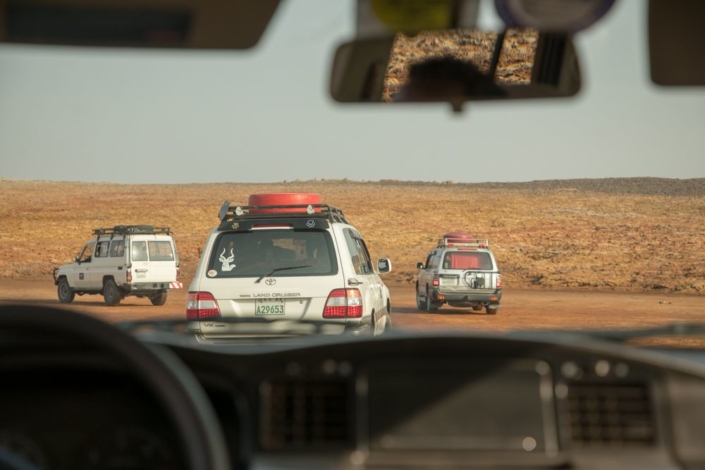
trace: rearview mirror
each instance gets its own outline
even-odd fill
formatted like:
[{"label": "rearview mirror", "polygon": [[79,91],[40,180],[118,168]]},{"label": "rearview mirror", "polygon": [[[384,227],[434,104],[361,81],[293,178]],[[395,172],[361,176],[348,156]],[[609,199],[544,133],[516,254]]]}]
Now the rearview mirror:
[{"label": "rearview mirror", "polygon": [[387,259],[379,259],[378,262],[378,269],[379,273],[386,273],[391,272],[392,267],[391,260]]},{"label": "rearview mirror", "polygon": [[528,29],[511,29],[501,33],[466,30],[427,31],[412,37],[399,33],[394,37],[356,40],[341,45],[336,52],[331,79],[331,94],[336,101],[344,103],[377,102],[385,103],[408,102],[450,102],[457,111],[465,101],[568,97],[576,95],[581,87],[581,77],[577,54],[571,36],[564,33],[551,33]]},{"label": "rearview mirror", "polygon": [[418,262],[416,266],[419,269],[424,269],[424,263],[420,262]]}]

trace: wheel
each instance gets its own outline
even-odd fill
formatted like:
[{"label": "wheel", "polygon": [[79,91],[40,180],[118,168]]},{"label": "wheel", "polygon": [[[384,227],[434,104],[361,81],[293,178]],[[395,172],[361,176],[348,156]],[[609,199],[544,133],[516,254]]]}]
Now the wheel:
[{"label": "wheel", "polygon": [[59,281],[58,287],[57,289],[59,301],[62,303],[72,303],[75,297],[75,292],[71,288],[66,278],[61,278]]},{"label": "wheel", "polygon": [[418,285],[416,291],[416,295],[417,309],[420,311],[426,311],[426,305],[425,300],[422,300],[422,298],[418,290]]},{"label": "wheel", "polygon": [[438,312],[439,307],[432,302],[431,299],[431,295],[429,291],[427,289],[426,295],[425,306],[425,310],[430,313],[434,313]]},{"label": "wheel", "polygon": [[122,296],[114,280],[110,279],[105,282],[103,292],[104,300],[106,304],[111,306],[118,305],[122,299]]},{"label": "wheel", "polygon": [[489,315],[493,315],[497,314],[499,307],[498,305],[488,305],[486,308],[486,313]]},{"label": "wheel", "polygon": [[165,304],[167,299],[167,291],[163,291],[150,297],[150,300],[152,304],[156,306],[160,306]]},{"label": "wheel", "polygon": [[480,304],[473,306],[473,310],[476,311],[481,311],[483,310],[483,306]]}]

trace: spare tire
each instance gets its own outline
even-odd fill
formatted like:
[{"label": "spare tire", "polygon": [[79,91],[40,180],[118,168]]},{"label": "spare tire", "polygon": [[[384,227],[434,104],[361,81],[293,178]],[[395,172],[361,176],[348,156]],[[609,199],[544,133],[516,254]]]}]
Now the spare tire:
[{"label": "spare tire", "polygon": [[[261,207],[266,206],[291,205],[314,205],[321,204],[321,195],[314,193],[266,193],[264,194],[254,194],[249,196],[248,205]],[[258,209],[250,210],[250,213],[296,213],[305,212],[306,208],[282,208],[276,209]],[[316,208],[315,211],[320,213],[320,208]]]},{"label": "spare tire", "polygon": [[447,243],[461,243],[468,242],[474,239],[472,234],[465,232],[451,232],[443,235],[443,239],[445,239]]}]

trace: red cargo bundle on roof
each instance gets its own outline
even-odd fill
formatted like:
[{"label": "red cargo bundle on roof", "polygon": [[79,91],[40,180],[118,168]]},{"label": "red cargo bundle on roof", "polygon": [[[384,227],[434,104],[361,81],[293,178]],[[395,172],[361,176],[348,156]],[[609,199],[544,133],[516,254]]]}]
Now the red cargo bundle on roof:
[{"label": "red cargo bundle on roof", "polygon": [[[248,206],[260,206],[303,205],[314,205],[321,204],[321,195],[314,193],[266,193],[262,194],[254,194],[249,196]],[[306,207],[300,208],[284,208],[258,209],[250,210],[251,214],[264,213],[297,213],[306,212]],[[316,208],[315,211],[320,213],[320,208]]]},{"label": "red cargo bundle on roof", "polygon": [[470,233],[464,232],[451,232],[443,235],[443,239],[445,239],[447,243],[468,243],[472,241],[474,237]]}]

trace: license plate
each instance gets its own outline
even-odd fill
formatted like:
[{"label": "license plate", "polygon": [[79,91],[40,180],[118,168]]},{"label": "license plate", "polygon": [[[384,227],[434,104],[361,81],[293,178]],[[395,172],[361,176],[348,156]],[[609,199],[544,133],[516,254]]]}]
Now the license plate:
[{"label": "license plate", "polygon": [[441,277],[440,280],[440,285],[444,285],[448,286],[457,285],[457,278],[454,277],[450,278]]},{"label": "license plate", "polygon": [[255,299],[255,315],[285,315],[285,303],[284,299]]},{"label": "license plate", "polygon": [[146,274],[144,273],[137,273],[136,275],[136,279],[144,279],[146,278]]}]

